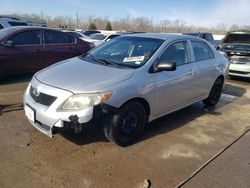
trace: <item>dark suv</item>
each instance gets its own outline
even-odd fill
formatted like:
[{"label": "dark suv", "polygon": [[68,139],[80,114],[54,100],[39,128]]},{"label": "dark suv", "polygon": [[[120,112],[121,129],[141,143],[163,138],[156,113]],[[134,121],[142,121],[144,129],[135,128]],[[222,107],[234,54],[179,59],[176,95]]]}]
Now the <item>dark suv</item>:
[{"label": "dark suv", "polygon": [[18,26],[14,27],[10,27],[0,30],[0,77],[9,74],[32,72],[34,72],[46,67],[56,62],[76,56],[84,53],[88,51],[95,46],[93,44],[79,39],[57,30],[47,28],[28,26]]},{"label": "dark suv", "polygon": [[214,39],[212,34],[211,33],[203,32],[192,32],[190,33],[182,33],[185,35],[189,35],[198,37],[202,38],[206,40],[212,44],[214,45]]}]

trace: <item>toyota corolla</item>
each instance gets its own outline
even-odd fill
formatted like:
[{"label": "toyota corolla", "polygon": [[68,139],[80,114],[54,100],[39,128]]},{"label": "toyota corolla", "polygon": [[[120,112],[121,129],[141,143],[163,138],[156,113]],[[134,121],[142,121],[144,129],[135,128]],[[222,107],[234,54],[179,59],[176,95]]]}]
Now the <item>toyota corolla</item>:
[{"label": "toyota corolla", "polygon": [[206,41],[202,39],[190,36],[170,34],[144,33],[118,37],[80,56],[63,61],[53,65],[35,74],[24,94],[24,100],[25,114],[32,125],[42,132],[51,137],[54,129],[66,127],[73,127],[76,133],[81,131],[83,127],[96,118],[102,118],[104,133],[108,140],[122,146],[126,146],[134,142],[144,130],[145,124],[165,115],[202,100],[205,105],[211,106],[216,105],[220,98],[224,81],[228,66],[228,60],[218,52]]}]

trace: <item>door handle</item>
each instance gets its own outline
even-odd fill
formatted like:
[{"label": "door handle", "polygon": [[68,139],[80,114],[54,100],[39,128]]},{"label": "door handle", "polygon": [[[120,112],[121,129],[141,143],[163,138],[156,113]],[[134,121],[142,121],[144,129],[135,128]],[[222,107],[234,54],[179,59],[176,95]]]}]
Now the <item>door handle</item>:
[{"label": "door handle", "polygon": [[71,47],[67,48],[70,50],[73,50],[73,48]]},{"label": "door handle", "polygon": [[196,73],[195,72],[194,70],[190,70],[188,73],[188,75],[192,75]]},{"label": "door handle", "polygon": [[218,68],[218,64],[214,64],[213,67],[214,70]]},{"label": "door handle", "polygon": [[39,49],[35,49],[34,52],[37,53],[41,52],[41,50]]}]

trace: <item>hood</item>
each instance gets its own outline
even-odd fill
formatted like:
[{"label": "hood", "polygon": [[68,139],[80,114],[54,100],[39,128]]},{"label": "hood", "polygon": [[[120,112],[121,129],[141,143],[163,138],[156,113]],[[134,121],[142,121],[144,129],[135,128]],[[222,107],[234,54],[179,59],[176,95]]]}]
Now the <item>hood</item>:
[{"label": "hood", "polygon": [[53,65],[37,73],[35,76],[39,81],[45,84],[55,87],[70,91],[74,93],[79,93],[88,92],[86,93],[95,92],[101,92],[105,88],[109,86],[123,81],[131,78],[134,72],[134,69],[122,69],[114,67],[97,64],[91,63],[85,61],[80,59],[79,57],[75,57],[61,62]]}]

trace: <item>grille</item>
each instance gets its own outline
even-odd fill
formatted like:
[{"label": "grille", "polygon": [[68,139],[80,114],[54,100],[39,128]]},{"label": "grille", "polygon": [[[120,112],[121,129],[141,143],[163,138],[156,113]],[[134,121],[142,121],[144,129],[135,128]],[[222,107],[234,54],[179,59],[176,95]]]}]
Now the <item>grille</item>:
[{"label": "grille", "polygon": [[242,74],[245,75],[250,74],[247,72],[239,71],[229,70],[230,73]]},{"label": "grille", "polygon": [[39,93],[39,94],[37,97],[34,93],[34,88],[31,86],[30,90],[30,94],[34,101],[36,101],[36,102],[46,106],[50,106],[57,98],[58,97],[51,96],[43,93]]}]

